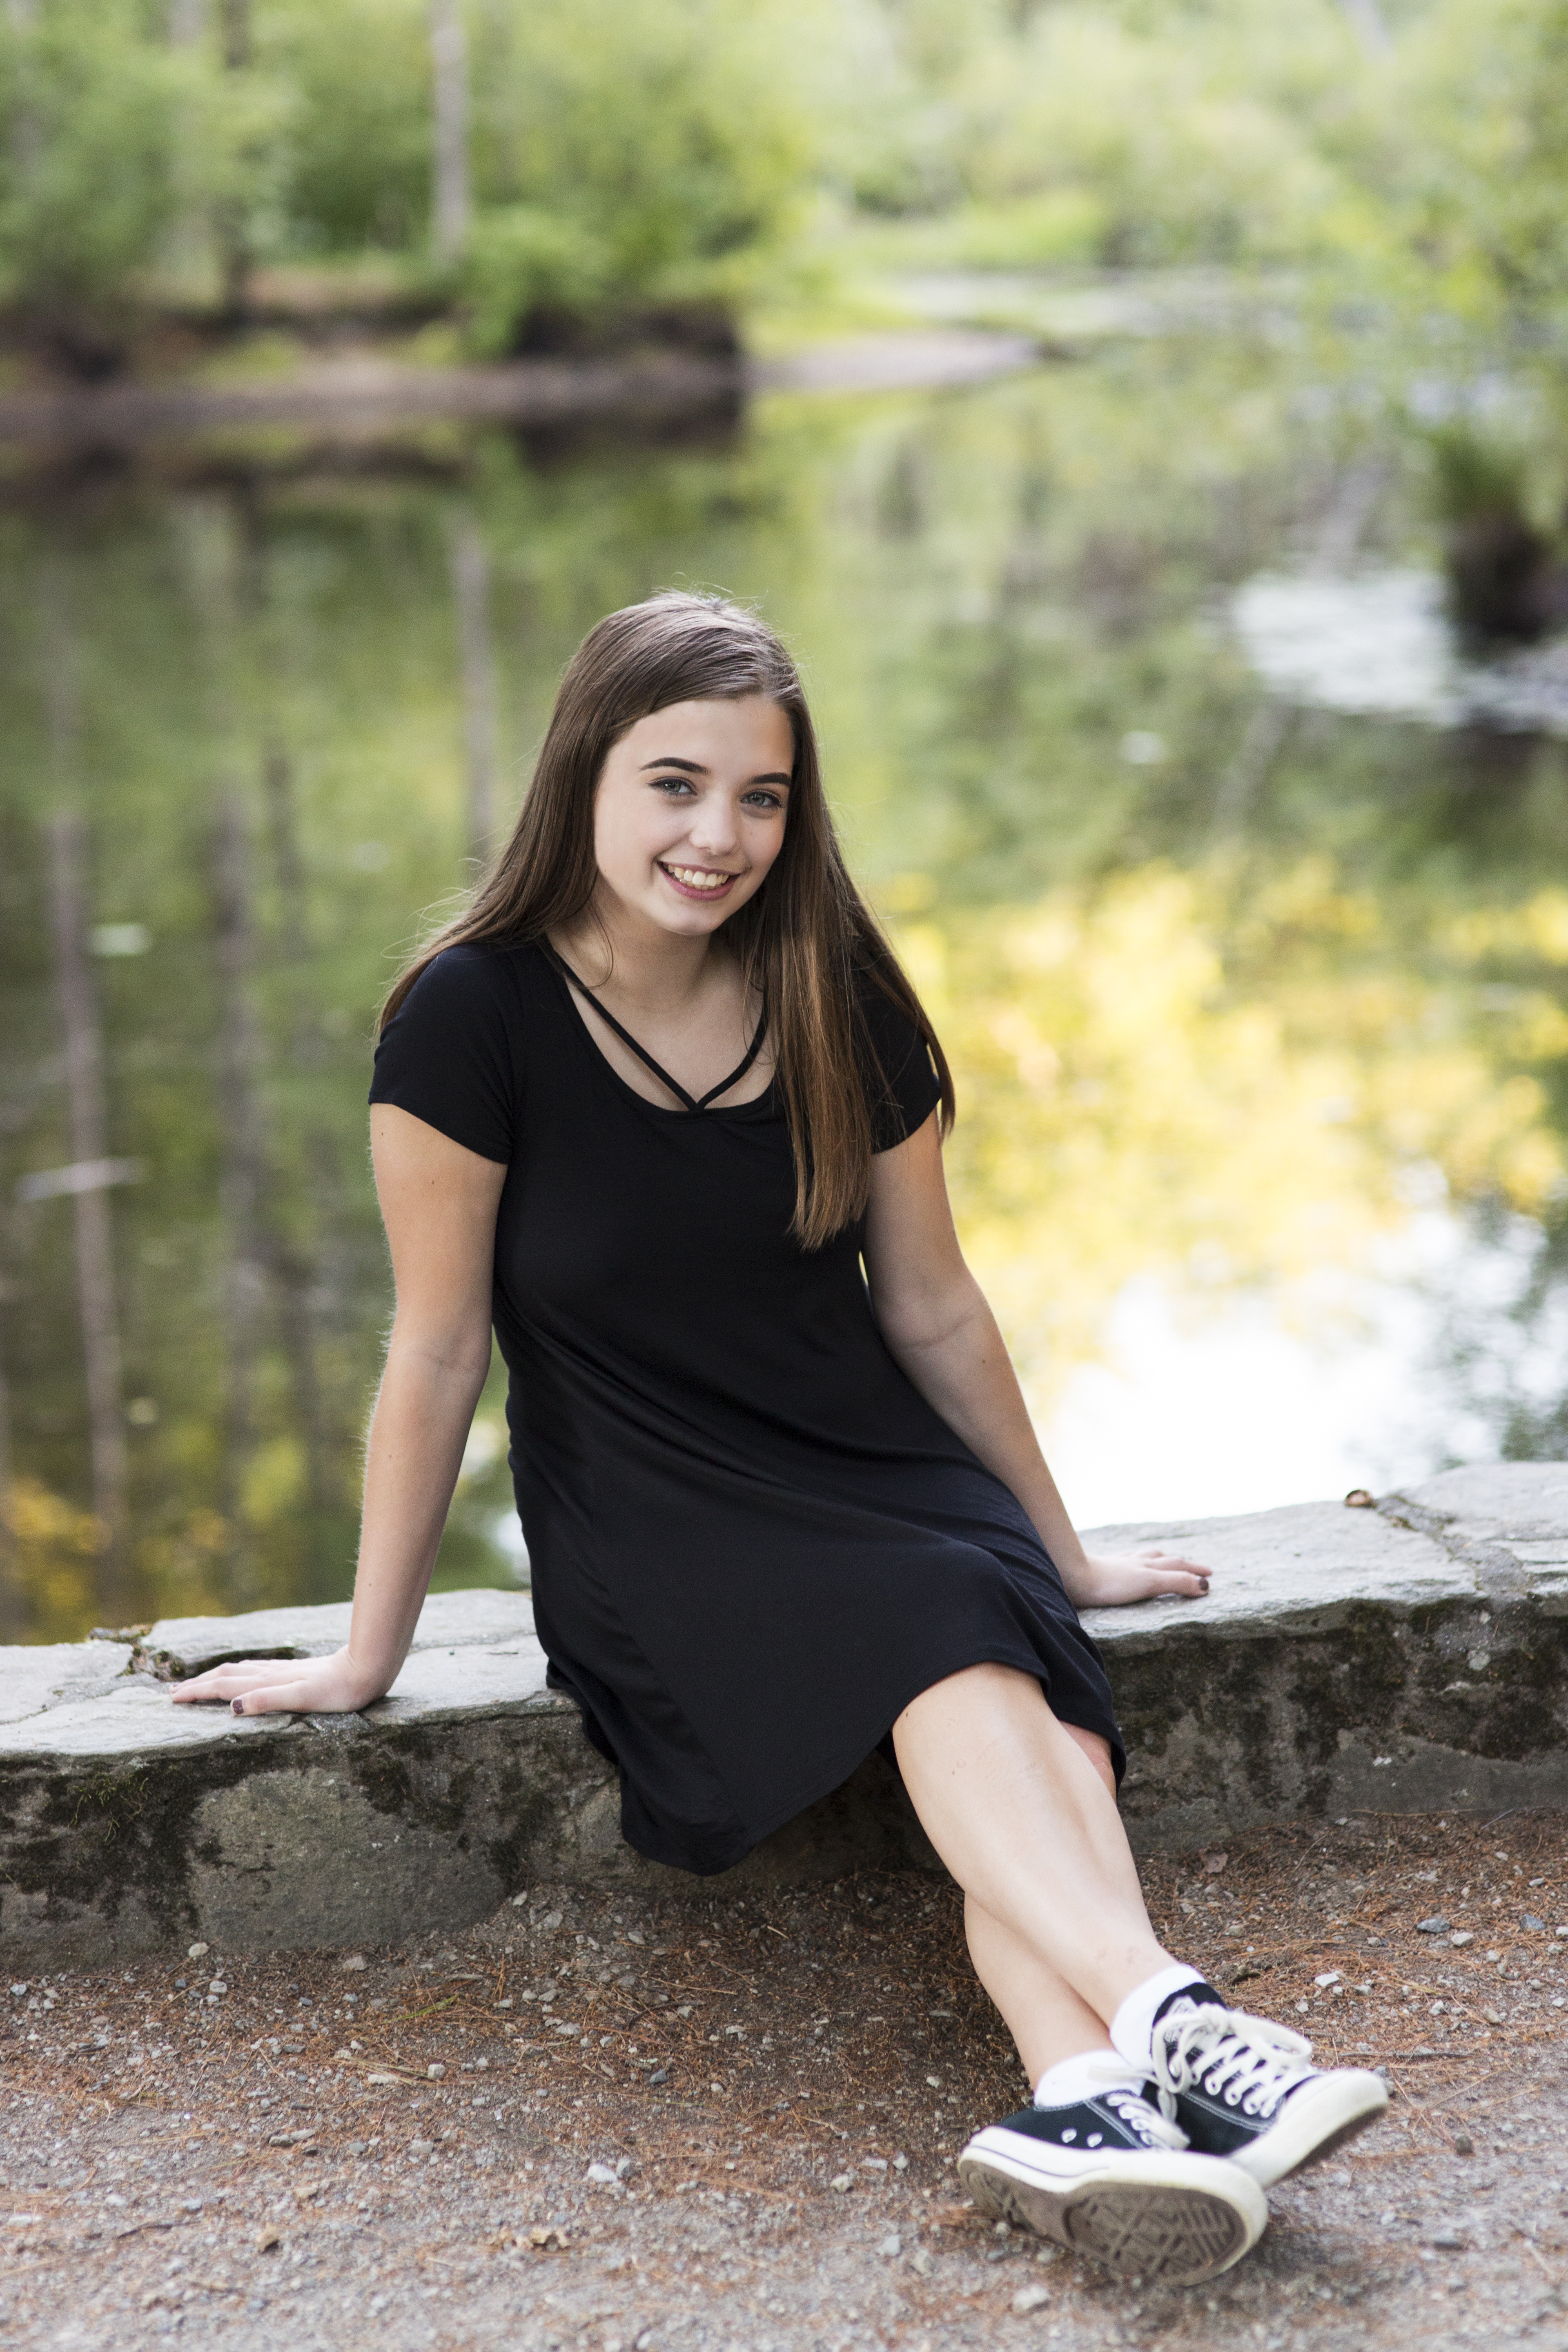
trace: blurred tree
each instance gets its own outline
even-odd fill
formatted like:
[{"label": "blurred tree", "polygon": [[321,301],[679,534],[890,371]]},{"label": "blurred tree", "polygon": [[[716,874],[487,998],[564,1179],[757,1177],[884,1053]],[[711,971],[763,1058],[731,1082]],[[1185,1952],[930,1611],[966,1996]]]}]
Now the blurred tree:
[{"label": "blurred tree", "polygon": [[254,23],[255,58],[290,92],[286,181],[280,192],[277,249],[310,257],[366,250],[417,252],[426,245],[431,194],[431,71],[426,0],[257,0]]},{"label": "blurred tree", "polygon": [[89,373],[110,370],[120,356],[114,329],[134,299],[175,217],[183,196],[178,145],[190,122],[202,69],[192,51],[147,38],[146,10],[135,0],[15,0],[0,20],[0,117],[9,132],[0,142],[0,303],[40,324],[65,355]]},{"label": "blurred tree", "polygon": [[1404,47],[1397,89],[1399,121],[1389,128],[1380,192],[1391,205],[1426,296],[1493,327],[1502,316],[1560,328],[1568,315],[1568,0],[1439,0],[1415,26]]},{"label": "blurred tree", "polygon": [[572,322],[653,307],[729,310],[798,221],[816,158],[797,42],[814,20],[755,0],[531,0],[531,5],[493,8],[476,35],[473,82],[476,214],[468,280],[479,344],[493,351]]},{"label": "blurred tree", "polygon": [[433,74],[433,246],[437,263],[449,266],[458,260],[468,237],[470,214],[468,160],[468,47],[460,0],[430,0],[430,43]]}]

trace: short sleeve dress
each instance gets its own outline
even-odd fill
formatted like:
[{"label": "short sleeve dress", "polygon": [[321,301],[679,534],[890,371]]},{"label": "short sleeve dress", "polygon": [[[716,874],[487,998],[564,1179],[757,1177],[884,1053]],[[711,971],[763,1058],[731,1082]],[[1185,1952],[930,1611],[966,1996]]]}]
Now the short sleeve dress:
[{"label": "short sleeve dress", "polygon": [[[790,1234],[795,1177],[787,1126],[775,1087],[751,1101],[692,1111],[645,1100],[605,1058],[548,950],[534,943],[451,947],[428,966],[381,1037],[370,1100],[396,1106],[506,1170],[496,1233],[492,1318],[509,1375],[510,1456],[551,1683],[578,1702],[588,1738],[620,1769],[623,1834],[644,1855],[700,1874],[717,1873],[850,1775],[919,1693],[965,1666],[996,1661],[1037,1676],[1058,1717],[1105,1736],[1120,1775],[1125,1760],[1101,1663],[1024,1509],[918,1392],[881,1340],[861,1265],[861,1225],[809,1252]],[[859,991],[876,1149],[895,1147],[931,1115],[939,1087],[919,1033],[868,979]]]}]

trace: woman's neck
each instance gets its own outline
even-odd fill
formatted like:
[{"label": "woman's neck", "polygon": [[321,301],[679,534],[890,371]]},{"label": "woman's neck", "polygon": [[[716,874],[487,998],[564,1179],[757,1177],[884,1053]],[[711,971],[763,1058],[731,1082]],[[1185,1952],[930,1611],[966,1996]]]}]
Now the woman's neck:
[{"label": "woman's neck", "polygon": [[669,1011],[694,1001],[712,984],[718,966],[731,964],[729,953],[715,936],[685,937],[626,917],[624,909],[595,902],[576,921],[554,933],[553,942],[584,984],[595,990],[608,989],[623,1002]]}]

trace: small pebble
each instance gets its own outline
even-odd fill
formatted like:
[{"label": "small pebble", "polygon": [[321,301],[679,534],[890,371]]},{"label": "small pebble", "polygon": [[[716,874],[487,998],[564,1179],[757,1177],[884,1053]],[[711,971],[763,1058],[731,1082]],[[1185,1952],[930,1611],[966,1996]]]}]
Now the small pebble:
[{"label": "small pebble", "polygon": [[841,2193],[850,2191],[854,2185],[851,2174],[845,2173],[834,2177],[830,2181],[829,2186],[834,2190]]},{"label": "small pebble", "polygon": [[1045,2285],[1036,2283],[1018,2289],[1012,2297],[1011,2307],[1015,2314],[1025,2315],[1040,2309],[1050,2301],[1050,2292]]},{"label": "small pebble", "polygon": [[1449,1932],[1450,1922],[1442,1915],[1435,1915],[1417,1923],[1417,1932],[1426,1935],[1445,1934]]},{"label": "small pebble", "polygon": [[447,2071],[444,2063],[433,2063],[426,2067],[426,2076],[428,2080],[437,2081],[443,2080]]}]

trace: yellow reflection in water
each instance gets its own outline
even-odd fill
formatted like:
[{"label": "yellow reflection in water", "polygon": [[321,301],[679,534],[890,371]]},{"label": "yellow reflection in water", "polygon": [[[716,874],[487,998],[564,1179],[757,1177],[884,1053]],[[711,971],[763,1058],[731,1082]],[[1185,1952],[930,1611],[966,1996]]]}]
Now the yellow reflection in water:
[{"label": "yellow reflection in water", "polygon": [[1568,1016],[1543,988],[1488,984],[1487,958],[1526,939],[1546,961],[1568,961],[1568,899],[1554,892],[1488,917],[1433,908],[1399,929],[1371,897],[1341,887],[1325,864],[1311,860],[1238,898],[1235,881],[1154,867],[1015,908],[902,923],[898,940],[955,1066],[961,1117],[947,1155],[955,1205],[969,1257],[997,1306],[1039,1409],[1096,1349],[1114,1297],[1131,1277],[1160,1272],[1191,1297],[1266,1284],[1298,1322],[1324,1313],[1325,1276],[1366,1270],[1374,1243],[1410,1216],[1414,1170],[1439,1170],[1452,1197],[1495,1193],[1529,1213],[1543,1211],[1564,1186],[1564,1150],[1535,1067],[1568,1054]]},{"label": "yellow reflection in water", "polygon": [[99,1521],[30,1476],[15,1479],[3,1501],[18,1591],[26,1597],[31,1617],[30,1638],[47,1642],[76,1640],[90,1618],[94,1601],[100,1535]]}]

